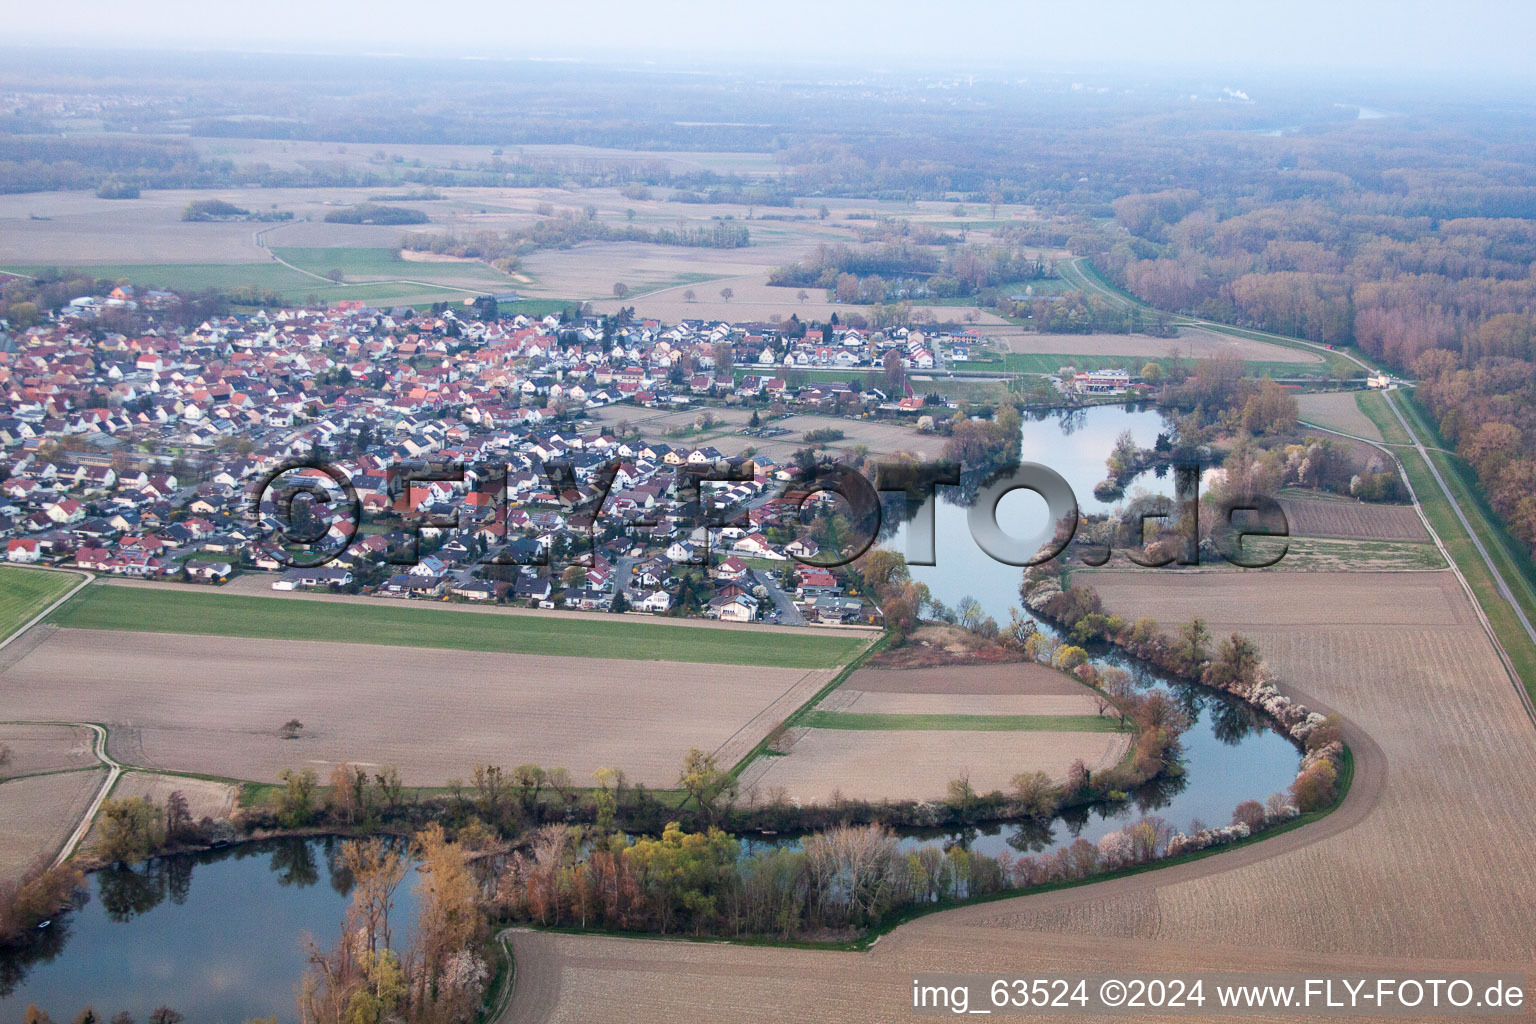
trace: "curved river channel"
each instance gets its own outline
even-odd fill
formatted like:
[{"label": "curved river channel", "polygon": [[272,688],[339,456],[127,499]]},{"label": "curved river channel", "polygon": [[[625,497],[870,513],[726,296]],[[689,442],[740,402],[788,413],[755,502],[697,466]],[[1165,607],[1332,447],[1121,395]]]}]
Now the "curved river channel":
[{"label": "curved river channel", "polygon": [[[336,940],[351,884],[338,865],[334,840],[283,840],[197,855],[161,858],[135,869],[95,872],[85,905],[56,919],[43,941],[20,956],[0,957],[0,1019],[19,1020],[28,1003],[37,1003],[57,1021],[69,1020],[88,1003],[106,1017],[126,1009],[142,1022],[161,1004],[169,1004],[197,1024],[236,1024],[257,1016],[293,1020],[295,988],[305,967],[305,936],[326,948]],[[964,843],[981,852],[1043,852],[1081,837],[1092,840],[1145,814],[1158,814],[1180,829],[1196,817],[1208,824],[1226,823],[1237,803],[1286,789],[1300,761],[1297,749],[1245,706],[1193,685],[1135,672],[1140,686],[1165,688],[1194,721],[1183,737],[1186,772],[1181,779],[1148,787],[1122,806],[1084,811],[1043,825],[1004,824],[959,832],[909,832],[904,845]],[[1024,423],[1023,459],[1048,465],[1069,480],[1084,511],[1103,511],[1091,488],[1105,476],[1104,461],[1119,433],[1128,428],[1141,446],[1149,447],[1164,424],[1158,412],[1109,406],[1048,415]],[[969,594],[1001,623],[1018,604],[1019,569],[993,561],[971,541],[964,508],[942,497],[936,513],[936,565],[912,570],[948,606]],[[1000,517],[1018,537],[1034,534],[1044,527],[1044,502],[1018,491],[1001,504]],[[1126,488],[1170,494],[1173,481],[1149,471]],[[414,914],[409,875],[395,911],[404,922]],[[783,836],[747,842],[749,849],[797,842]],[[887,543],[904,551],[904,526]]]}]

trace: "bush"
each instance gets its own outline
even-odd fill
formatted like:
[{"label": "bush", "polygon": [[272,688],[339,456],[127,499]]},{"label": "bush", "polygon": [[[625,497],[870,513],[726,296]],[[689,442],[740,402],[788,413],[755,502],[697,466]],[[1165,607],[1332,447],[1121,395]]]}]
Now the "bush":
[{"label": "bush", "polygon": [[1256,831],[1263,828],[1267,821],[1267,815],[1264,806],[1255,800],[1248,800],[1239,804],[1235,809],[1233,815],[1233,824],[1240,824],[1245,825],[1251,830]]},{"label": "bush", "polygon": [[1336,795],[1337,771],[1331,761],[1320,759],[1300,773],[1292,784],[1290,791],[1294,805],[1303,813],[1325,808],[1332,803]]},{"label": "bush", "polygon": [[182,221],[189,222],[209,221],[216,218],[249,216],[249,211],[226,201],[215,199],[205,199],[191,201],[184,210],[181,217]]},{"label": "bush", "polygon": [[428,223],[430,218],[423,212],[400,207],[368,203],[363,203],[346,209],[332,211],[325,216],[324,221],[334,223],[394,225]]}]

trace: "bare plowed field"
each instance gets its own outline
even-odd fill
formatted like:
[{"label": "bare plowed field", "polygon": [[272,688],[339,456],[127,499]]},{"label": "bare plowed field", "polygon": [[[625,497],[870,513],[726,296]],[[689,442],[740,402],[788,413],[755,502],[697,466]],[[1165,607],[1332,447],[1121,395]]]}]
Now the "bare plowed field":
[{"label": "bare plowed field", "polygon": [[[1528,971],[1536,946],[1529,910],[1536,896],[1536,848],[1524,823],[1536,819],[1536,788],[1530,780],[1536,733],[1451,573],[1215,576],[1101,572],[1091,576],[1110,610],[1123,615],[1151,615],[1168,624],[1202,614],[1217,635],[1237,628],[1251,636],[1292,693],[1311,704],[1338,710],[1352,723],[1357,779],[1346,804],[1323,821],[1233,852],[1108,882],[945,912],[904,925],[863,955],[697,946],[564,936],[518,935],[518,989],[507,1021],[616,1021],[621,993],[623,1019],[665,1015],[668,1007],[699,1006],[715,1021],[760,1021],[767,1006],[780,1021],[881,1021],[909,1013],[913,971],[1005,971],[1009,977],[1092,970],[1147,974],[1185,970],[1413,973],[1480,970]],[[1325,1020],[1333,1017],[1294,1012],[1274,1020]]]},{"label": "bare plowed field", "polygon": [[1319,500],[1282,497],[1281,502],[1294,535],[1303,536],[1371,540],[1394,540],[1426,542],[1430,539],[1415,508],[1411,506],[1366,504],[1349,500]]},{"label": "bare plowed field", "polygon": [[13,879],[37,861],[54,857],[79,821],[105,778],[105,772],[85,770],[10,780],[0,786],[0,880]]},{"label": "bare plowed field", "polygon": [[1128,746],[1127,733],[1050,732],[977,732],[953,730],[864,731],[833,729],[800,730],[788,755],[767,759],[767,770],[754,780],[761,791],[783,787],[792,801],[826,803],[837,797],[870,801],[944,798],[949,781],[966,775],[977,792],[1008,789],[1010,778],[1022,770],[1041,770],[1060,781],[1073,761],[1081,759],[1094,771],[1116,764]]},{"label": "bare plowed field", "polygon": [[[617,766],[647,786],[671,786],[688,748],[718,749],[805,678],[804,670],[457,652],[361,645],[62,629],[42,639],[0,676],[0,702],[17,717],[99,721],[111,726],[113,753],[126,764],[268,781],[282,768],[312,766],[323,776],[335,761],[396,765],[408,785],[440,785],[450,777],[467,777],[475,763],[562,765],[582,784],[599,766]],[[283,741],[276,730],[291,717],[305,723],[301,738]],[[772,712],[760,719],[764,733],[775,723]]]},{"label": "bare plowed field", "polygon": [[0,745],[10,749],[10,758],[0,769],[0,780],[66,769],[88,767],[97,763],[92,750],[92,736],[89,730],[75,726],[22,724],[0,724]]},{"label": "bare plowed field", "polygon": [[1323,427],[1378,441],[1382,440],[1380,432],[1373,422],[1361,412],[1357,403],[1357,391],[1304,394],[1298,397],[1300,418]]}]

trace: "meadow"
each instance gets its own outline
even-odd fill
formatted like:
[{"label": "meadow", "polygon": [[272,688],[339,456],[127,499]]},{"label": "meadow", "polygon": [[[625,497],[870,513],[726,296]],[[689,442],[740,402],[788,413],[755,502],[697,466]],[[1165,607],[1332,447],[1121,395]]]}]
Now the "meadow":
[{"label": "meadow", "polygon": [[650,661],[657,660],[811,669],[831,667],[849,661],[866,640],[864,636],[774,633],[771,638],[747,629],[702,628],[616,615],[612,621],[579,617],[487,614],[459,610],[331,601],[304,601],[139,587],[92,586],[55,612],[49,621],[62,627],[420,647],[470,651]]},{"label": "meadow", "polygon": [[79,575],[0,565],[0,641],[6,640],[19,628],[80,581]]}]

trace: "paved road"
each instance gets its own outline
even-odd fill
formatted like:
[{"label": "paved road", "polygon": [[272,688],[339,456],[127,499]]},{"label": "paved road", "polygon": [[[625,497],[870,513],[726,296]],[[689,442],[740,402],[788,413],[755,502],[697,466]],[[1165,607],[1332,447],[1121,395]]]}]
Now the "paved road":
[{"label": "paved road", "polygon": [[[1520,675],[1461,568],[1427,516],[1400,457],[1391,449],[1409,446],[1377,441],[1307,422],[1308,427],[1370,444],[1392,458],[1424,527],[1463,588],[1496,652],[1503,664],[1528,715],[1536,722],[1536,709]],[[1426,454],[1426,447],[1389,397],[1387,403],[1399,420],[1468,535],[1472,540],[1485,566],[1494,580],[1498,590],[1514,611],[1532,642],[1536,644],[1536,635],[1521,606],[1514,599],[1505,581],[1449,490],[1443,478]]]},{"label": "paved road", "polygon": [[1389,394],[1387,403],[1432,475],[1464,530],[1474,545],[1487,570],[1493,579],[1500,595],[1508,602],[1532,643],[1536,646],[1536,630],[1487,551],[1478,534],[1474,529],[1436,466],[1429,456],[1425,445]]},{"label": "paved road", "polygon": [[753,570],[752,574],[755,580],[766,588],[780,615],[779,623],[783,625],[792,625],[800,626],[808,625],[803,615],[794,604],[790,595],[763,570]]}]

